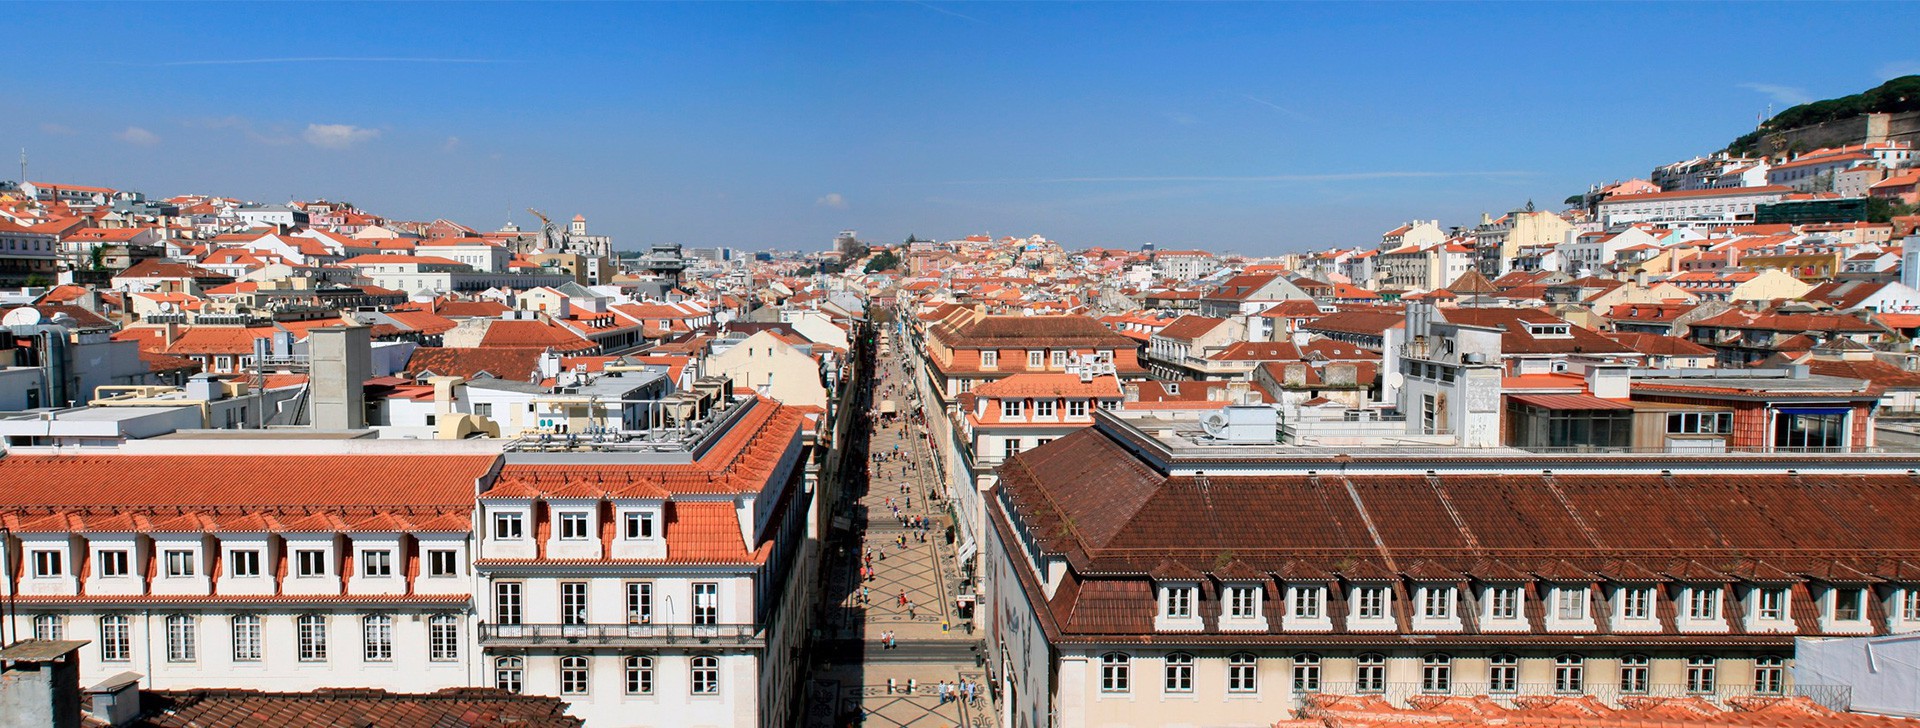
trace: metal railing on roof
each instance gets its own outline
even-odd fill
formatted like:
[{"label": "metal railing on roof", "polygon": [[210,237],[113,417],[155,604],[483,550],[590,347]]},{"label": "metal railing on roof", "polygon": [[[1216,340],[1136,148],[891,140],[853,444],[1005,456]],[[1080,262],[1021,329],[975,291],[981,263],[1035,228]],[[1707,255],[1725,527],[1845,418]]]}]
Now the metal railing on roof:
[{"label": "metal railing on roof", "polygon": [[1571,698],[1592,697],[1612,708],[1630,707],[1633,699],[1663,699],[1696,698],[1722,706],[1730,699],[1803,697],[1830,709],[1845,712],[1851,708],[1852,686],[1824,684],[1788,684],[1775,691],[1758,690],[1750,683],[1724,680],[1731,675],[1717,674],[1704,686],[1681,683],[1651,683],[1634,690],[1624,689],[1617,679],[1619,674],[1587,666],[1571,687],[1552,683],[1509,683],[1497,686],[1490,683],[1448,681],[1437,686],[1415,682],[1387,682],[1364,686],[1358,683],[1322,683],[1308,690],[1296,683],[1293,688],[1296,699],[1313,694],[1348,696],[1378,696],[1397,708],[1412,707],[1411,699],[1421,697],[1484,697],[1511,708],[1524,698],[1553,697]]},{"label": "metal railing on roof", "polygon": [[638,647],[648,646],[722,643],[740,645],[753,645],[761,642],[759,626],[750,623],[701,625],[683,624],[611,624],[601,623],[579,624],[483,624],[479,625],[481,644],[492,646],[570,645]]}]

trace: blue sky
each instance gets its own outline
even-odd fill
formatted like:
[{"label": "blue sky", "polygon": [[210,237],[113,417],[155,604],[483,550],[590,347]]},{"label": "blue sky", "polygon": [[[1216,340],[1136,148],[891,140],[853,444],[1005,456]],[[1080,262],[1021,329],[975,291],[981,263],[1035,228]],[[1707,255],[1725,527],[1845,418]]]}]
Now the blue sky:
[{"label": "blue sky", "polygon": [[329,197],[402,219],[444,216],[488,230],[534,206],[564,218],[579,212],[626,248],[663,241],[751,248],[821,248],[846,227],[875,239],[1041,233],[1071,246],[1199,246],[1262,253],[1377,242],[1378,232],[1415,217],[1462,225],[1533,200],[1549,206],[1593,183],[1644,175],[1653,165],[1720,148],[1768,107],[1856,92],[1920,68],[1920,48],[1882,41],[1873,28],[1912,27],[1920,13],[1908,4],[1492,4],[926,3],[681,4],[9,4],[10,72],[0,77],[0,142],[30,150],[32,178],[137,188],[153,194],[216,193],[266,201]]}]

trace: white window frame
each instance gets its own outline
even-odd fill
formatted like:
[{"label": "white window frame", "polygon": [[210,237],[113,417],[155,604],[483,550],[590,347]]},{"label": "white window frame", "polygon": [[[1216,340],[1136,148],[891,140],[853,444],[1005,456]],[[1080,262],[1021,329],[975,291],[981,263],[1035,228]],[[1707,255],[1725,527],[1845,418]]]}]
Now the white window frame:
[{"label": "white window frame", "polygon": [[1719,619],[1720,609],[1720,588],[1692,586],[1687,588],[1686,618],[1691,621],[1712,621]]},{"label": "white window frame", "polygon": [[362,615],[363,660],[369,662],[389,662],[393,660],[393,619],[391,615],[377,613]]},{"label": "white window frame", "polygon": [[260,662],[263,658],[263,627],[262,618],[256,614],[237,614],[230,618],[232,660],[236,662]]},{"label": "white window frame", "polygon": [[1454,606],[1453,587],[1441,586],[1428,586],[1421,588],[1422,600],[1422,617],[1426,619],[1444,620],[1452,618]]},{"label": "white window frame", "polygon": [[1194,693],[1194,658],[1190,653],[1176,652],[1167,655],[1164,659],[1165,674],[1163,683],[1165,692],[1183,694]]},{"label": "white window frame", "polygon": [[298,549],[294,550],[296,565],[296,578],[320,578],[328,576],[327,553],[324,549]]},{"label": "white window frame", "polygon": [[558,539],[568,541],[585,541],[591,536],[590,515],[583,511],[563,511],[558,514]]},{"label": "white window frame", "polygon": [[165,575],[169,578],[194,578],[197,572],[194,561],[195,551],[188,549],[167,549],[163,552]]},{"label": "white window frame", "polygon": [[1755,614],[1757,619],[1768,621],[1780,621],[1786,619],[1790,597],[1789,591],[1785,588],[1771,587],[1761,587],[1755,590]]},{"label": "white window frame", "polygon": [[393,551],[389,549],[376,549],[362,549],[361,554],[362,576],[369,578],[384,578],[393,576]]},{"label": "white window frame", "polygon": [[1130,654],[1114,651],[1101,654],[1099,658],[1100,673],[1100,692],[1104,694],[1124,694],[1130,692]]},{"label": "white window frame", "polygon": [[1654,587],[1638,586],[1623,587],[1621,594],[1621,618],[1628,620],[1645,620],[1652,619],[1654,614],[1654,602],[1656,598]]},{"label": "white window frame", "polygon": [[460,574],[460,564],[459,553],[457,549],[428,549],[428,578],[457,578]]},{"label": "white window frame", "polygon": [[1165,586],[1162,608],[1163,616],[1168,619],[1192,619],[1194,615],[1194,599],[1196,587],[1184,585]]},{"label": "white window frame", "polygon": [[657,536],[654,514],[649,511],[632,511],[624,515],[623,535],[626,540],[651,540]]},{"label": "white window frame", "polygon": [[327,623],[325,616],[317,614],[301,614],[296,619],[296,629],[298,648],[298,658],[300,662],[324,662],[328,660]]},{"label": "white window frame", "polygon": [[1386,619],[1390,600],[1390,591],[1384,586],[1358,586],[1355,591],[1355,618],[1360,619]]},{"label": "white window frame", "polygon": [[131,562],[130,554],[127,549],[103,549],[98,552],[100,563],[98,571],[101,578],[116,578],[131,576],[130,566]]},{"label": "white window frame", "polygon": [[522,540],[525,536],[524,526],[525,518],[524,513],[514,512],[500,512],[493,514],[493,536],[495,540],[508,541]]},{"label": "white window frame", "polygon": [[1520,617],[1521,587],[1512,586],[1494,586],[1489,588],[1488,602],[1490,619],[1512,620]]},{"label": "white window frame", "polygon": [[261,564],[261,551],[256,549],[235,549],[228,552],[229,567],[228,572],[231,578],[256,578],[262,575]]}]

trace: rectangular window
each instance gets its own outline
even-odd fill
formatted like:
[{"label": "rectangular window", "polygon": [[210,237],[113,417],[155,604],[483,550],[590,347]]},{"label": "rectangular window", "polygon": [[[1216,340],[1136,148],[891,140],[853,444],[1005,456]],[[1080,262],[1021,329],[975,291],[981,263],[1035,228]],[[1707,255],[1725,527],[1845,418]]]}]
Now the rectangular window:
[{"label": "rectangular window", "polygon": [[1310,619],[1318,619],[1321,612],[1321,592],[1315,588],[1301,588],[1294,591],[1293,616],[1297,618]]},{"label": "rectangular window", "polygon": [[1012,399],[1002,400],[1002,417],[1010,419],[1013,418],[1019,418],[1023,416],[1024,400]]},{"label": "rectangular window", "polygon": [[304,662],[318,662],[327,660],[327,630],[325,618],[319,615],[302,615],[297,620],[298,659]]},{"label": "rectangular window", "polygon": [[440,614],[429,617],[429,661],[453,661],[458,659],[461,640],[457,618],[450,614]]},{"label": "rectangular window", "polygon": [[322,550],[296,550],[297,576],[302,577],[317,577],[327,575],[326,552]]},{"label": "rectangular window", "polygon": [[497,540],[516,540],[524,538],[524,522],[522,513],[496,513],[493,520],[494,528],[493,536]]},{"label": "rectangular window", "polygon": [[1621,611],[1623,619],[1642,620],[1651,618],[1652,612],[1653,592],[1651,588],[1624,588],[1621,594]]},{"label": "rectangular window", "polygon": [[1854,588],[1843,588],[1834,590],[1834,620],[1839,621],[1857,621],[1863,618],[1864,591],[1860,589]]},{"label": "rectangular window", "polygon": [[1516,619],[1519,615],[1519,606],[1521,593],[1519,587],[1494,587],[1490,589],[1489,602],[1489,616],[1493,619]]},{"label": "rectangular window", "polygon": [[1051,352],[1051,360],[1053,368],[1065,368],[1068,358],[1068,351],[1056,350]]},{"label": "rectangular window", "polygon": [[693,624],[708,626],[717,624],[718,601],[717,596],[717,583],[705,582],[693,584]]},{"label": "rectangular window", "polygon": [[628,582],[626,586],[626,606],[629,625],[651,625],[653,609],[653,585],[649,582]]},{"label": "rectangular window", "polygon": [[169,550],[164,552],[166,575],[170,577],[191,577],[195,575],[194,560],[194,552],[187,550]]},{"label": "rectangular window", "polygon": [[261,618],[256,615],[237,615],[231,618],[232,634],[232,650],[234,662],[256,662],[262,660]]},{"label": "rectangular window", "polygon": [[1687,615],[1690,620],[1713,620],[1718,618],[1719,589],[1698,587],[1688,589],[1688,606]]},{"label": "rectangular window", "polygon": [[1050,418],[1054,416],[1055,412],[1055,401],[1048,399],[1043,399],[1034,401],[1034,417]]},{"label": "rectangular window", "polygon": [[1901,620],[1907,622],[1920,622],[1920,589],[1909,587],[1902,590],[1901,605]]},{"label": "rectangular window", "polygon": [[123,577],[129,575],[129,552],[125,550],[104,550],[99,552],[100,570],[100,577]]},{"label": "rectangular window", "polygon": [[563,625],[584,625],[588,623],[587,602],[587,582],[562,582],[560,586],[561,596],[561,603],[560,607]]},{"label": "rectangular window", "polygon": [[104,662],[123,662],[131,659],[130,619],[119,614],[100,617],[100,659]]},{"label": "rectangular window", "polygon": [[1355,617],[1361,619],[1383,619],[1386,613],[1387,591],[1384,587],[1361,587],[1356,590],[1356,598]]},{"label": "rectangular window", "polygon": [[1229,591],[1229,615],[1234,618],[1248,619],[1256,616],[1257,603],[1256,596],[1256,587],[1231,587]]},{"label": "rectangular window", "polygon": [[1166,617],[1173,619],[1183,619],[1192,617],[1193,588],[1189,587],[1173,587],[1167,589],[1166,604]]},{"label": "rectangular window", "polygon": [[1587,602],[1587,594],[1584,590],[1577,588],[1555,588],[1557,618],[1564,620],[1584,620]]},{"label": "rectangular window", "polygon": [[630,540],[654,539],[654,518],[652,513],[636,512],[630,512],[625,515],[625,539]]},{"label": "rectangular window", "polygon": [[186,615],[173,615],[166,618],[166,641],[167,661],[172,662],[194,662],[197,658],[197,641],[196,624],[193,617]]},{"label": "rectangular window", "polygon": [[1423,590],[1423,616],[1432,619],[1443,619],[1450,618],[1452,610],[1453,589],[1449,587],[1428,587]]},{"label": "rectangular window", "polygon": [[559,520],[559,531],[561,540],[584,540],[588,538],[588,514],[577,512],[560,513]]},{"label": "rectangular window", "polygon": [[998,352],[993,350],[983,350],[981,353],[981,364],[983,368],[990,368],[997,367]]},{"label": "rectangular window", "polygon": [[260,551],[254,550],[235,550],[229,552],[230,574],[236,578],[248,578],[260,576]]},{"label": "rectangular window", "polygon": [[363,626],[364,660],[370,662],[383,662],[392,660],[393,652],[392,617],[383,615],[368,615],[363,618]]},{"label": "rectangular window", "polygon": [[366,577],[388,577],[392,575],[392,552],[388,550],[369,550],[361,552],[362,568],[362,575]]},{"label": "rectangular window", "polygon": [[33,552],[34,576],[42,578],[60,577],[64,575],[64,555],[61,551],[43,550]]},{"label": "rectangular window", "polygon": [[459,574],[457,551],[448,549],[436,549],[428,551],[429,577],[453,577]]},{"label": "rectangular window", "polygon": [[1067,416],[1071,418],[1081,418],[1087,416],[1087,404],[1085,400],[1069,400],[1067,403]]},{"label": "rectangular window", "polygon": [[1421,415],[1422,432],[1426,434],[1435,434],[1439,432],[1439,415],[1435,396],[1431,394],[1423,394],[1421,401]]},{"label": "rectangular window", "polygon": [[1781,620],[1785,618],[1787,594],[1786,589],[1770,588],[1761,588],[1756,593],[1756,612],[1759,619],[1766,620]]},{"label": "rectangular window", "polygon": [[1017,455],[1021,452],[1021,442],[1019,438],[1008,437],[1003,440],[1003,458],[1011,458]]},{"label": "rectangular window", "polygon": [[495,586],[495,623],[501,625],[521,625],[522,613],[522,585],[518,582],[497,582]]},{"label": "rectangular window", "polygon": [[1036,350],[1032,350],[1028,352],[1028,368],[1037,370],[1044,366],[1044,352]]},{"label": "rectangular window", "polygon": [[475,403],[473,406],[475,415],[480,417],[491,418],[493,406],[492,403]]}]

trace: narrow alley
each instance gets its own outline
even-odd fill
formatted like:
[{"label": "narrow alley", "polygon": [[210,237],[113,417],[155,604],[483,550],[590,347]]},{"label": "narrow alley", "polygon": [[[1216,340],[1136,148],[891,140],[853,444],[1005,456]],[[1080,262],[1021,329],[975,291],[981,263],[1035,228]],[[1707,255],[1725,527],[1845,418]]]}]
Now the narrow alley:
[{"label": "narrow alley", "polygon": [[[812,673],[805,700],[808,728],[852,726],[983,727],[998,725],[985,671],[977,657],[978,642],[957,610],[956,597],[960,588],[948,516],[941,497],[941,485],[910,378],[908,356],[888,354],[902,351],[902,341],[884,343],[852,437],[850,462],[864,461],[865,467],[848,469],[841,502],[833,504],[826,568],[828,576],[817,625]],[[895,336],[890,328],[882,328],[882,341]]]}]

